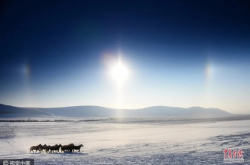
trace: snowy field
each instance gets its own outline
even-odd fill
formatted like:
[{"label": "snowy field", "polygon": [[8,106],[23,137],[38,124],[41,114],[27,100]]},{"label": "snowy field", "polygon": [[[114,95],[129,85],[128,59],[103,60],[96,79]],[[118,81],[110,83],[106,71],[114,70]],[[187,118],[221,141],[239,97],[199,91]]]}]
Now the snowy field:
[{"label": "snowy field", "polygon": [[[200,120],[162,119],[138,119],[109,119],[87,120],[79,120],[59,122],[0,122],[0,155],[1,159],[6,158],[22,159],[27,158],[35,159],[35,164],[135,164],[150,164],[154,165],[163,164],[178,164],[183,165],[190,164],[223,164],[223,149],[228,148],[237,149],[241,148],[244,152],[244,163],[238,164],[250,164],[250,120],[228,120],[204,119]],[[49,145],[74,143],[76,145],[83,144],[84,146],[80,153],[29,153],[29,147],[40,143]]]}]

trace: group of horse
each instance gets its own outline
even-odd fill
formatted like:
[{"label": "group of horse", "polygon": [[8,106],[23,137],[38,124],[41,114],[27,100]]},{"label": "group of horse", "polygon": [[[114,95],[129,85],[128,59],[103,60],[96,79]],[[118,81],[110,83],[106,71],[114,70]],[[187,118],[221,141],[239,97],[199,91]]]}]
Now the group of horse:
[{"label": "group of horse", "polygon": [[32,152],[36,151],[37,153],[37,151],[41,152],[43,151],[47,153],[64,152],[74,152],[75,150],[79,152],[80,152],[81,147],[83,147],[83,145],[82,144],[78,145],[74,145],[72,142],[71,144],[65,145],[60,145],[62,144],[57,145],[57,144],[53,146],[47,145],[46,144],[42,145],[40,144],[36,146],[31,146],[30,148],[30,152]]}]

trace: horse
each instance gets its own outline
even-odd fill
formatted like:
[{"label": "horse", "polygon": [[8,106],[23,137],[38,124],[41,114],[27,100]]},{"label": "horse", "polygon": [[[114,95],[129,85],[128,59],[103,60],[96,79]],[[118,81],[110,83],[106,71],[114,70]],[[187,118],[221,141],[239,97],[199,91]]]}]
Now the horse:
[{"label": "horse", "polygon": [[51,152],[57,151],[58,153],[61,146],[62,148],[62,145],[61,144],[57,145],[57,143],[55,146],[51,146],[50,150],[51,148]]},{"label": "horse", "polygon": [[45,150],[46,150],[46,153],[50,151],[53,146],[48,145]]},{"label": "horse", "polygon": [[77,151],[80,152],[80,148],[84,146],[81,144],[77,146],[73,146],[72,149],[73,147],[73,151],[75,150],[79,150]]},{"label": "horse", "polygon": [[37,150],[42,151],[40,149],[42,145],[40,144],[36,146],[31,146],[30,148],[30,152],[33,151],[33,154],[35,149],[37,153]]},{"label": "horse", "polygon": [[44,145],[40,147],[41,152],[42,151],[45,150],[46,152],[47,145],[45,143]]},{"label": "horse", "polygon": [[65,145],[61,146],[61,151],[63,152],[67,151],[72,152],[74,145],[72,142],[71,144],[67,145]]}]

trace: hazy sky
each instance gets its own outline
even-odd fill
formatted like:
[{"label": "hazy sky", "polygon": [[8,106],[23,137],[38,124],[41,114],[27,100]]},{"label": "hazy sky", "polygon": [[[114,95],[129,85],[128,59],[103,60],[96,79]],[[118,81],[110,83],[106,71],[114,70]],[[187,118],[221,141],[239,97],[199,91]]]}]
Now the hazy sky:
[{"label": "hazy sky", "polygon": [[[139,108],[158,105],[185,107],[198,106],[219,108],[234,113],[250,113],[250,7],[249,2],[232,0],[186,1],[177,0],[159,1],[148,1],[144,0],[138,1],[108,1],[81,0],[77,1],[61,0],[46,1],[42,0],[35,1],[31,0],[23,1],[17,0],[1,2],[0,28],[0,103],[25,107],[49,107],[83,105],[95,105],[118,108]],[[110,75],[111,61],[120,59],[129,72],[126,80],[120,88]]]}]

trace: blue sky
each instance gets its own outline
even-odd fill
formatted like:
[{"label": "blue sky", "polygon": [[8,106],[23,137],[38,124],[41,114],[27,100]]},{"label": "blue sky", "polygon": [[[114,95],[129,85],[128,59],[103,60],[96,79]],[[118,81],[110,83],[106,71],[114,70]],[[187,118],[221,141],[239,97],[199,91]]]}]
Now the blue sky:
[{"label": "blue sky", "polygon": [[[55,107],[81,105],[95,105],[118,108],[139,108],[158,105],[185,107],[195,106],[220,108],[233,113],[249,113],[250,83],[250,54],[250,32],[249,3],[244,1],[173,1],[61,1],[39,1],[10,1],[2,4],[1,23],[0,29],[1,33],[0,46],[0,103],[26,107]],[[129,69],[130,74],[126,82],[120,90],[109,75],[110,70],[105,60],[107,55],[115,59],[121,58],[125,66]]]}]

